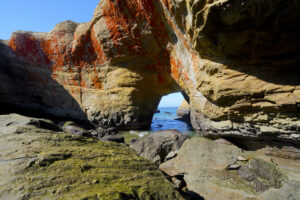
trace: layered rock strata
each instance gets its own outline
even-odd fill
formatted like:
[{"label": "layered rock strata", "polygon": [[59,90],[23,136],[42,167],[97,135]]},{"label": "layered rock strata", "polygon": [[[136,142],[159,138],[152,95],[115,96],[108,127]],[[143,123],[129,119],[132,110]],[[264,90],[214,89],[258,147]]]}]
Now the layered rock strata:
[{"label": "layered rock strata", "polygon": [[82,24],[69,21],[58,24],[50,33],[15,32],[9,42],[1,42],[0,58],[1,68],[0,100],[2,104],[11,104],[38,110],[47,113],[90,121],[98,125],[115,126],[121,129],[137,129],[149,126],[161,96],[176,91],[184,91],[190,98],[192,124],[198,133],[212,136],[245,137],[284,140],[299,144],[300,136],[300,91],[299,66],[300,2],[296,1],[275,0],[271,1],[205,0],[153,0],[117,1],[102,0],[97,7],[91,22]]},{"label": "layered rock strata", "polygon": [[[267,139],[274,138],[293,141],[299,145],[299,107],[299,57],[298,48],[300,43],[297,36],[300,32],[299,25],[299,15],[294,14],[293,10],[299,11],[300,7],[299,2],[273,1],[242,1],[226,0],[224,1],[165,1],[163,8],[168,20],[176,34],[178,40],[174,46],[174,57],[181,65],[180,69],[187,74],[189,80],[177,81],[190,97],[191,115],[193,127],[199,132],[208,135],[237,137],[242,136]],[[184,76],[182,72],[180,77]]]}]

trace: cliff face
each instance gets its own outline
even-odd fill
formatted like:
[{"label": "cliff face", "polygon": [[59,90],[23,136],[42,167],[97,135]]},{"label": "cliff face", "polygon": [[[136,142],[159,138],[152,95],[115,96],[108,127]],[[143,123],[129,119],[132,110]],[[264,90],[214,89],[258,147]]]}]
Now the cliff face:
[{"label": "cliff face", "polygon": [[298,1],[272,0],[268,1],[206,0],[154,0],[116,1],[102,0],[96,9],[92,21],[83,25],[68,21],[58,24],[50,33],[15,32],[10,41],[1,43],[0,58],[1,67],[0,80],[0,100],[2,104],[11,104],[39,110],[46,113],[90,121],[99,125],[115,126],[125,129],[141,128],[148,126],[162,95],[183,90],[190,98],[192,124],[198,133],[216,136],[240,136],[283,139],[300,143],[300,115],[299,40],[300,24],[299,16],[300,6]]},{"label": "cliff face", "polygon": [[[165,1],[166,9],[175,16],[168,21],[179,26],[173,26],[184,47],[177,51],[176,58],[180,60],[182,49],[190,55],[185,57],[186,62],[182,61],[184,70],[189,73],[190,82],[185,81],[184,85],[189,85],[186,92],[190,95],[192,122],[195,129],[207,135],[244,136],[267,138],[275,137],[299,142],[299,133],[300,129],[299,110],[300,97],[299,92],[299,46],[300,42],[298,38],[299,32],[299,15],[293,11],[300,11],[300,4],[296,1],[289,2],[283,1],[243,1],[226,0],[222,1]],[[180,46],[179,42],[174,46]]]}]

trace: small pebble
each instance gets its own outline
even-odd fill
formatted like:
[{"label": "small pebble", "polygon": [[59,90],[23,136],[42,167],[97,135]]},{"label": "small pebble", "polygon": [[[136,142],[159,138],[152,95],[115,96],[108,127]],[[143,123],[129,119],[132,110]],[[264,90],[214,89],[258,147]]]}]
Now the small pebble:
[{"label": "small pebble", "polygon": [[248,159],[244,157],[240,156],[238,156],[237,159],[237,161],[248,161]]},{"label": "small pebble", "polygon": [[233,164],[228,166],[227,165],[226,170],[238,170],[241,166],[242,165]]}]

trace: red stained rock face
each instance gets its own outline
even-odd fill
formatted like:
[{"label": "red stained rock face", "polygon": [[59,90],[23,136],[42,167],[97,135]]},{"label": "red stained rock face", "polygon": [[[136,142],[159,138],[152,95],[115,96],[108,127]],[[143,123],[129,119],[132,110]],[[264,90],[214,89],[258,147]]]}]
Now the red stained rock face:
[{"label": "red stained rock face", "polygon": [[[63,66],[73,66],[77,68],[85,68],[90,65],[94,66],[106,63],[118,58],[136,56],[140,57],[145,56],[153,61],[147,65],[148,69],[156,71],[164,70],[168,71],[169,59],[169,52],[164,48],[169,41],[169,37],[161,13],[156,9],[154,1],[144,0],[140,1],[105,1],[98,6],[96,15],[91,22],[83,25],[76,24],[75,22],[67,21],[60,24],[52,31],[49,33],[18,32],[13,34],[10,40],[9,45],[19,57],[29,64],[46,68],[51,68],[53,72],[61,71]],[[95,89],[99,89],[100,84],[95,75],[92,79],[94,83]],[[163,82],[164,78],[158,74],[159,81]],[[99,35],[99,32],[105,32],[106,36]],[[74,84],[80,86],[85,86],[85,83]],[[94,32],[96,28],[98,32]],[[101,14],[101,17],[96,16]]]}]

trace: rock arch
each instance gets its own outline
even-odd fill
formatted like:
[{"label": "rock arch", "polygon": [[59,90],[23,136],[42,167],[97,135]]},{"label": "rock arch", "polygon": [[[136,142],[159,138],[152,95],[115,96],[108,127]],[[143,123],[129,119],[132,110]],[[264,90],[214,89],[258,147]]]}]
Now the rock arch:
[{"label": "rock arch", "polygon": [[2,41],[0,54],[1,68],[1,80],[0,95],[2,104],[13,104],[48,113],[90,121],[99,125],[115,126],[125,129],[139,129],[149,124],[161,96],[175,91],[184,91],[190,99],[192,124],[200,134],[216,136],[245,137],[286,140],[299,144],[300,120],[300,92],[298,39],[299,31],[299,1],[289,2],[282,0],[260,2],[253,0],[247,2],[231,0],[220,1],[172,0],[154,0],[116,1],[102,0],[97,7],[91,22],[82,24],[69,21],[58,24],[50,33],[15,32],[9,42]]}]

